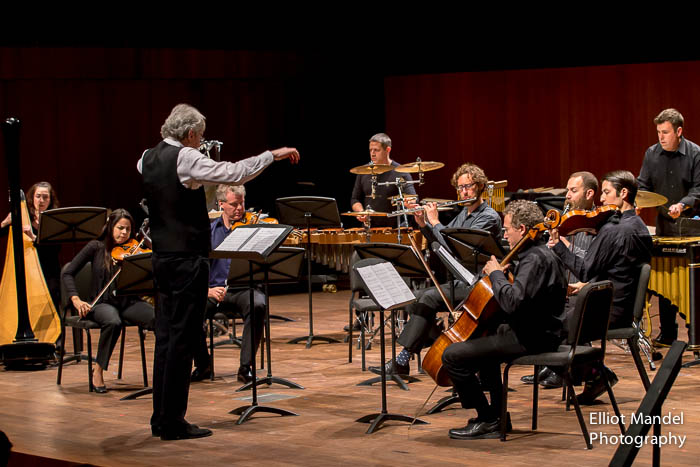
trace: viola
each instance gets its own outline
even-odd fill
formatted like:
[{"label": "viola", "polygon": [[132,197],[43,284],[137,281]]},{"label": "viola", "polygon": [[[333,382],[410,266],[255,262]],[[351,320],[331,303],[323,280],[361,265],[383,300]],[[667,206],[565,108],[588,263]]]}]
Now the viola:
[{"label": "viola", "polygon": [[121,262],[124,258],[124,257],[142,253],[148,253],[152,251],[152,250],[142,247],[143,240],[140,242],[133,238],[128,241],[120,245],[115,246],[112,250],[111,253],[112,260],[115,262]]},{"label": "viola", "polygon": [[587,231],[596,232],[606,221],[620,209],[615,205],[605,205],[590,211],[584,210],[572,210],[562,215],[559,224],[558,228],[559,235],[564,236],[571,235],[583,231]]},{"label": "viola", "polygon": [[270,217],[261,218],[262,210],[255,213],[248,211],[246,211],[241,219],[232,224],[231,229],[246,225],[256,224],[260,223],[277,224],[280,222],[277,219]]}]

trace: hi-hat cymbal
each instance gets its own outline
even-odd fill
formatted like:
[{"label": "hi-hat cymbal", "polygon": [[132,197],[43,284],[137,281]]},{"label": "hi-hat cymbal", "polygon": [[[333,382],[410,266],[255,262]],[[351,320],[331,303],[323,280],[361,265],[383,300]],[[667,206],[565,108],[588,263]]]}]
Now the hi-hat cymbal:
[{"label": "hi-hat cymbal", "polygon": [[440,162],[432,161],[421,161],[419,162],[414,162],[401,165],[395,168],[395,171],[402,173],[414,173],[425,172],[439,169],[444,167],[444,163]]},{"label": "hi-hat cymbal", "polygon": [[635,201],[636,207],[641,208],[646,208],[660,206],[665,204],[669,200],[664,196],[653,192],[645,191],[638,191],[636,197]]},{"label": "hi-hat cymbal", "polygon": [[367,210],[363,211],[354,211],[343,213],[341,215],[358,217],[361,216],[380,216],[386,217],[388,213],[384,212],[379,212],[372,210]]},{"label": "hi-hat cymbal", "polygon": [[355,167],[349,170],[351,173],[360,175],[367,174],[373,175],[376,174],[381,174],[392,170],[393,166],[389,164],[375,164],[369,163],[364,165]]}]

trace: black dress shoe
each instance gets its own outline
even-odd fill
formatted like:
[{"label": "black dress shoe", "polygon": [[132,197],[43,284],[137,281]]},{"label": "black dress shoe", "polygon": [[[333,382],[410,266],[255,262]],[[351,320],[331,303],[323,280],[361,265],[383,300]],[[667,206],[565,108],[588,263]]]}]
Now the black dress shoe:
[{"label": "black dress shoe", "polygon": [[[583,392],[577,396],[578,403],[581,405],[590,405],[594,404],[596,399],[605,392],[607,391],[604,379],[601,373],[598,373],[594,379],[585,383]],[[618,381],[618,379],[614,372],[606,367],[602,370],[607,373],[608,380],[611,387],[615,385]]]},{"label": "black dress shoe", "polygon": [[[496,439],[501,437],[500,426],[500,417],[492,421],[482,421],[477,418],[472,418],[465,427],[452,429],[449,430],[449,437],[453,439],[467,440],[472,439]],[[508,432],[512,431],[512,426],[510,422],[510,416],[507,412],[507,422],[506,431]]]},{"label": "black dress shoe", "polygon": [[161,429],[159,425],[151,425],[151,428],[152,436],[156,437],[160,437],[161,435]]},{"label": "black dress shoe", "polygon": [[94,390],[94,392],[100,394],[104,394],[108,392],[108,390],[105,385],[101,386],[93,386]]},{"label": "black dress shoe", "polygon": [[[408,376],[410,372],[410,368],[408,364],[406,365],[401,365],[397,363],[393,359],[388,361],[385,365],[385,371],[387,375],[396,374],[401,375]],[[368,370],[376,374],[381,375],[381,366],[369,366]]]},{"label": "black dress shoe", "polygon": [[663,333],[660,333],[657,337],[652,340],[652,342],[655,346],[660,347],[670,347],[677,339],[676,337],[664,335]]},{"label": "black dress shoe", "polygon": [[[545,367],[540,370],[539,377],[539,381],[541,382],[553,373],[548,367]],[[532,375],[526,375],[522,377],[521,376],[521,381],[526,384],[534,384],[534,374]]]},{"label": "black dress shoe", "polygon": [[212,431],[208,429],[200,428],[196,425],[192,424],[188,424],[180,430],[174,432],[163,430],[160,435],[161,440],[168,440],[191,439],[206,437],[212,435]]},{"label": "black dress shoe", "polygon": [[240,366],[238,370],[237,376],[237,380],[240,382],[245,384],[253,381],[252,371],[250,367],[248,366]]},{"label": "black dress shoe", "polygon": [[540,380],[540,386],[546,389],[552,389],[561,388],[563,385],[563,378],[557,374],[552,372],[552,374],[543,380]]},{"label": "black dress shoe", "polygon": [[[361,325],[358,319],[354,321],[352,330],[355,332],[359,332],[361,329]],[[344,332],[348,332],[350,330],[349,329],[348,325],[345,325],[343,329]]]},{"label": "black dress shoe", "polygon": [[208,366],[204,368],[198,368],[200,367],[195,368],[191,376],[191,382],[195,382],[202,381],[211,377],[211,368],[212,367]]}]

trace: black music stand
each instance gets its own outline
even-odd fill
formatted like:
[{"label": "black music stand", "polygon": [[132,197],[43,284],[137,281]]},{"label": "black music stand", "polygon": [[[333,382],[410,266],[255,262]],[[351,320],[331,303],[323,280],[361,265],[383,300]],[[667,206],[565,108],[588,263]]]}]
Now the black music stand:
[{"label": "black music stand", "polygon": [[[401,276],[410,277],[425,277],[427,274],[423,265],[419,258],[417,258],[412,248],[406,245],[387,243],[376,243],[356,244],[354,249],[360,259],[373,258],[378,258],[390,262]],[[406,375],[391,374],[391,380],[404,390],[409,390],[404,380],[410,383],[420,381],[418,378]],[[396,354],[395,311],[392,309],[392,359],[395,360]],[[375,377],[357,384],[359,386],[368,385],[370,386],[381,381],[381,377]],[[350,322],[349,329],[349,362],[351,362],[352,350],[352,325]],[[362,356],[363,370],[364,368],[364,350],[363,348]],[[380,326],[384,327],[384,322],[381,321]]]},{"label": "black music stand", "polygon": [[[254,290],[255,280],[255,264],[264,265],[274,250],[278,248],[292,230],[291,226],[280,224],[254,224],[239,227],[229,234],[219,246],[210,253],[210,257],[234,260],[242,260],[248,263],[250,314],[250,320],[255,323]],[[282,416],[294,416],[298,414],[282,409],[259,405],[257,398],[257,384],[252,384],[252,405],[239,407],[230,411],[231,414],[240,415],[236,423],[238,425],[242,424],[256,412],[276,413]],[[254,363],[251,367],[253,381],[257,382],[256,367]],[[255,357],[254,339],[250,339],[251,355]]]},{"label": "black music stand", "polygon": [[319,197],[288,197],[275,200],[280,223],[307,228],[307,249],[306,253],[307,259],[308,288],[309,308],[309,334],[289,341],[290,345],[306,341],[306,348],[310,348],[314,340],[320,340],[329,343],[339,343],[337,339],[321,336],[313,336],[312,290],[311,257],[311,227],[321,227],[332,228],[341,227],[341,222],[335,198]]},{"label": "black music stand", "polygon": [[497,242],[489,231],[481,229],[447,228],[440,231],[448,246],[462,262],[469,264],[473,264],[475,272],[489,260],[491,256],[502,257],[505,253],[501,245]]},{"label": "black music stand", "polygon": [[[687,345],[684,341],[674,341],[653,381],[647,391],[636,412],[643,423],[630,423],[625,434],[630,439],[643,439],[647,434],[652,424],[654,436],[658,439],[661,434],[661,423],[649,423],[645,420],[649,417],[653,421],[657,416],[661,417],[662,406],[676,379],[681,368],[682,355]],[[611,466],[629,466],[633,464],[640,447],[634,443],[620,443],[614,455],[609,464]],[[654,443],[652,450],[652,466],[659,466],[661,450],[659,443]]]},{"label": "black music stand", "polygon": [[[394,420],[422,424],[428,423],[417,418],[399,414],[387,413],[386,390],[385,348],[384,311],[389,310],[393,313],[396,308],[401,308],[416,301],[415,297],[390,263],[379,258],[369,258],[356,263],[352,268],[356,268],[365,290],[375,303],[381,308],[380,315],[381,326],[380,330],[381,382],[381,412],[365,415],[355,421],[362,423],[371,423],[366,434],[370,434],[377,430],[385,421]],[[363,276],[362,271],[366,269],[373,269],[378,280],[374,282]],[[383,266],[388,264],[389,268],[380,270]],[[400,297],[409,297],[413,297],[407,301]],[[390,284],[389,288],[385,288],[385,284]]]},{"label": "black music stand", "polygon": [[270,283],[296,283],[300,280],[304,249],[295,247],[279,247],[266,258],[260,262],[256,260],[232,259],[230,266],[227,282],[229,286],[250,282],[250,267],[253,266],[252,278],[253,282],[258,283],[263,282],[265,290],[266,313],[265,328],[265,341],[267,356],[267,376],[247,383],[235,391],[237,392],[247,390],[254,385],[271,384],[275,383],[284,385],[290,388],[305,389],[298,384],[282,378],[273,377],[271,366],[271,339],[270,328],[269,295],[268,287]]},{"label": "black music stand", "polygon": [[[153,294],[155,300],[157,300],[153,278],[152,267],[152,253],[142,253],[129,256],[125,256],[122,262],[121,271],[116,282],[116,295],[122,296],[137,295],[137,296]],[[144,388],[121,398],[120,400],[132,400],[144,395],[152,394],[153,390],[148,384],[148,379],[145,362],[146,358],[144,347],[140,345],[143,372]],[[139,329],[140,339],[143,331],[140,327]]]},{"label": "black music stand", "polygon": [[[37,243],[41,245],[59,245],[67,243],[72,243],[73,257],[76,253],[75,248],[77,242],[89,241],[98,237],[106,224],[107,214],[107,209],[100,207],[67,207],[48,210],[40,214],[39,230],[37,236]],[[80,354],[82,347],[82,331],[79,340],[74,329],[73,338],[74,354],[64,359],[64,363],[83,359],[88,357]]]}]

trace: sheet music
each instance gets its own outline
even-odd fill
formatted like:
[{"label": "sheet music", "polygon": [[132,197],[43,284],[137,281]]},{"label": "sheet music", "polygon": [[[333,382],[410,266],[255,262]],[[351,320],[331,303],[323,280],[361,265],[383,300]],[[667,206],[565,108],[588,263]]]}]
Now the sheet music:
[{"label": "sheet music", "polygon": [[409,288],[390,262],[386,262],[360,268],[357,270],[376,302],[384,309],[389,309],[397,307],[399,305],[413,301],[415,297]]},{"label": "sheet music", "polygon": [[459,277],[468,284],[472,286],[475,281],[475,276],[469,271],[450,254],[448,250],[441,245],[439,249],[442,257],[449,262],[451,266],[459,272],[462,277]]},{"label": "sheet music", "polygon": [[238,228],[233,230],[215,250],[218,251],[250,251],[262,254],[266,249],[272,245],[277,238],[284,234],[285,229],[281,228],[258,227],[256,228]]}]

